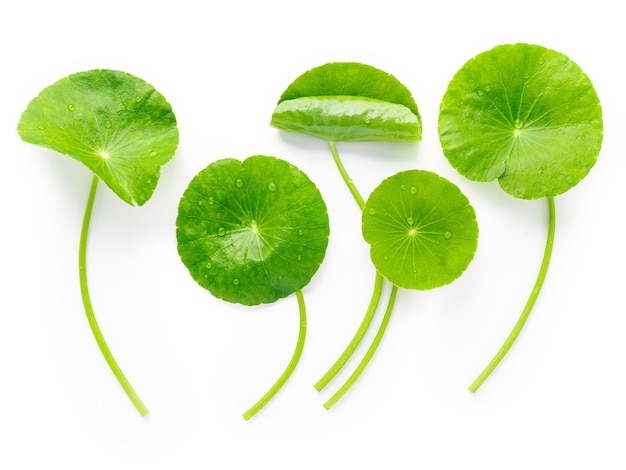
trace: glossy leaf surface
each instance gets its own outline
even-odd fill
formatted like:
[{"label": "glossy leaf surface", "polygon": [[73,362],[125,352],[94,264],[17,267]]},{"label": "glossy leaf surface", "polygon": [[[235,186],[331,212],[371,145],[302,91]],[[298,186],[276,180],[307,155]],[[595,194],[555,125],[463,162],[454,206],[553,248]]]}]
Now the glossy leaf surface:
[{"label": "glossy leaf surface", "polygon": [[417,141],[421,139],[421,120],[417,106],[408,89],[392,75],[368,65],[352,62],[336,62],[326,64],[309,70],[296,79],[282,95],[272,116],[271,125],[279,129],[303,133],[330,141]]},{"label": "glossy leaf surface", "polygon": [[362,231],[364,238],[371,246],[371,258],[378,271],[393,284],[403,288],[423,290],[439,287],[452,282],[462,274],[472,260],[477,247],[478,227],[474,210],[465,196],[456,185],[433,173],[421,170],[408,170],[387,178],[372,192],[365,205],[362,217]]},{"label": "glossy leaf surface", "polygon": [[44,89],[28,106],[22,115],[18,127],[18,132],[24,141],[51,149],[71,157],[83,163],[121,198],[128,203],[142,205],[152,196],[160,175],[160,167],[172,158],[177,147],[179,139],[176,119],[169,104],[161,94],[145,81],[124,72],[100,69],[73,74]]},{"label": "glossy leaf surface", "polygon": [[193,178],[180,201],[177,222],[178,252],[195,280],[215,296],[227,301],[249,305],[273,302],[294,292],[307,284],[319,267],[325,255],[329,233],[329,222],[326,206],[316,186],[306,175],[294,166],[278,158],[258,155],[243,160],[225,159],[214,162]]},{"label": "glossy leaf surface", "polygon": [[602,113],[598,97],[589,79],[578,66],[563,54],[540,46],[521,43],[498,46],[471,59],[454,75],[442,100],[439,119],[439,134],[444,153],[454,168],[468,178],[477,181],[491,181],[497,178],[503,190],[517,198],[532,199],[555,196],[570,189],[585,177],[595,163],[602,141]]}]

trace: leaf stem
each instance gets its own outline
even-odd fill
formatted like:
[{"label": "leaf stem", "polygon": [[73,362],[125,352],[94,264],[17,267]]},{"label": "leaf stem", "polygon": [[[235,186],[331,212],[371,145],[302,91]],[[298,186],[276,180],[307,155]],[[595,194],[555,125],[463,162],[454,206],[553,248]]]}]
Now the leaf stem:
[{"label": "leaf stem", "polygon": [[383,278],[377,271],[374,289],[367,311],[357,331],[343,353],[326,373],[314,386],[320,392],[336,375],[350,358],[362,340],[370,325],[378,305],[382,290]]},{"label": "leaf stem", "polygon": [[305,341],[306,333],[306,310],[302,292],[299,289],[295,291],[297,296],[299,311],[299,334],[295,350],[289,363],[283,373],[275,383],[265,394],[262,398],[243,414],[243,419],[248,420],[251,418],[259,411],[273,398],[286,382],[293,372],[301,356]]},{"label": "leaf stem", "polygon": [[470,392],[476,392],[481,385],[490,375],[507,353],[519,335],[526,321],[529,316],[542,287],[549,266],[554,240],[556,220],[555,203],[553,197],[547,198],[549,211],[548,232],[546,244],[542,262],[535,284],[524,308],[515,326],[502,346],[488,365],[469,387]]},{"label": "leaf stem", "polygon": [[329,141],[329,144],[332,155],[341,175],[360,208],[362,211],[364,208],[365,202],[352,180],[349,176],[343,165],[336,149],[336,145],[334,141]]},{"label": "leaf stem", "polygon": [[88,288],[86,266],[86,248],[90,221],[98,183],[98,177],[94,176],[92,182],[84,215],[81,231],[79,246],[79,273],[80,287],[83,304],[90,328],[102,353],[110,368],[125,392],[141,416],[146,416],[149,411],[132,387],[114,358],[103,336],[95,317],[91,302]]},{"label": "leaf stem", "polygon": [[390,318],[394,305],[398,287],[392,284],[392,288],[386,311],[380,326],[374,339],[370,347],[359,365],[353,373],[340,389],[323,405],[328,410],[334,406],[356,382],[369,363],[375,352],[384,334]]}]

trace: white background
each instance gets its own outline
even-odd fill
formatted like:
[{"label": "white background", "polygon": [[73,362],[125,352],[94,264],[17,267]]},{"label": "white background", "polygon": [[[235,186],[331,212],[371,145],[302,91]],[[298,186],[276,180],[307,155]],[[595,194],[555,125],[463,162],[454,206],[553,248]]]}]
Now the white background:
[{"label": "white background", "polygon": [[[626,469],[626,328],[624,292],[624,149],[619,143],[626,127],[623,14],[615,1],[344,1],[210,1],[5,1],[0,8],[1,77],[0,140],[2,144],[0,282],[0,469],[327,469],[350,468],[437,469]],[[340,178],[324,141],[271,129],[269,119],[280,93],[302,72],[330,61],[360,61],[392,73],[412,91],[423,119],[423,141],[416,144],[338,144],[344,163],[364,197],[385,177],[410,167],[432,170],[456,183],[474,203],[480,227],[479,247],[471,266],[455,284],[429,292],[401,291],[387,333],[368,369],[348,395],[329,413],[321,405],[349,374],[343,374],[320,395],[312,386],[347,344],[363,316],[375,278],[367,247],[361,238],[358,208]],[[442,155],[437,134],[438,105],[451,77],[469,58],[496,45],[511,42],[532,42],[563,52],[582,67],[594,84],[603,105],[606,135],[597,164],[579,185],[557,199],[557,233],[552,263],[541,295],[519,341],[489,380],[474,396],[466,389],[502,343],[517,318],[532,287],[542,256],[547,226],[546,201],[517,201],[492,184],[470,183],[455,172]],[[262,412],[247,423],[240,416],[281,374],[295,346],[298,322],[295,296],[264,307],[249,308],[223,303],[196,285],[176,255],[175,222],[178,200],[192,177],[211,162],[224,157],[244,158],[256,154],[275,155],[296,164],[318,185],[328,205],[332,232],[326,260],[304,292],[308,310],[308,336],[301,362],[286,386]],[[155,196],[143,207],[129,207],[101,184],[94,210],[88,254],[88,270],[96,315],[112,351],[152,414],[140,419],[108,369],[89,331],[80,299],[77,270],[79,230],[92,174],[73,160],[22,142],[15,131],[22,110],[43,88],[72,73],[94,68],[121,69],[147,80],[169,100],[178,119],[181,141],[175,158],[165,166]]]}]

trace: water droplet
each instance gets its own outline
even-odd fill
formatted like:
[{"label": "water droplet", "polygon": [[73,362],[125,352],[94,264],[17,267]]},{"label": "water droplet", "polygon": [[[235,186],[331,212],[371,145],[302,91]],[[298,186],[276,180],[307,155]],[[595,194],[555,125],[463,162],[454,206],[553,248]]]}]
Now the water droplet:
[{"label": "water droplet", "polygon": [[524,75],[524,79],[527,80],[528,80],[530,76],[528,75],[530,74],[526,73]]},{"label": "water droplet", "polygon": [[370,215],[375,215],[376,213],[376,209],[374,208],[370,208],[369,211],[368,211]]},{"label": "water droplet", "polygon": [[298,233],[298,235],[302,236],[303,234],[303,230],[299,230]]},{"label": "water droplet", "polygon": [[277,190],[277,185],[274,183],[272,182],[268,184],[268,187],[269,191],[274,192]]},{"label": "water droplet", "polygon": [[209,197],[208,199],[208,203],[211,205],[213,205],[215,201],[213,197]]},{"label": "water droplet", "polygon": [[483,96],[484,92],[482,90],[478,90],[477,94],[479,95],[477,96]]},{"label": "water droplet", "polygon": [[75,111],[76,108],[74,104],[68,104],[67,109],[71,112]]},{"label": "water droplet", "polygon": [[201,200],[199,200],[198,203],[199,206],[202,206],[203,205],[203,201]]},{"label": "water droplet", "polygon": [[298,260],[296,261],[301,261],[302,260],[302,256],[300,255],[298,255],[296,259]]},{"label": "water droplet", "polygon": [[147,179],[146,183],[148,184],[152,184],[152,179],[148,178],[150,179]]},{"label": "water droplet", "polygon": [[152,150],[149,155],[151,156],[149,157],[153,157],[157,156],[158,152],[154,150]]},{"label": "water droplet", "polygon": [[407,188],[406,187],[405,185],[400,185],[400,190],[403,191]]},{"label": "water droplet", "polygon": [[242,180],[238,178],[235,182],[236,186],[240,188],[243,186],[243,182]]},{"label": "water droplet", "polygon": [[240,284],[240,280],[236,278],[233,280],[233,284],[235,285],[239,285]]},{"label": "water droplet", "polygon": [[364,124],[370,124],[371,122],[371,118],[367,117],[369,118],[365,118],[364,122],[366,123]]},{"label": "water droplet", "polygon": [[42,125],[38,125],[37,128],[39,130],[43,130],[46,128]]},{"label": "water droplet", "polygon": [[206,270],[207,269],[211,269],[212,268],[212,264],[211,262],[207,262],[205,265]]},{"label": "water droplet", "polygon": [[411,186],[410,193],[413,195],[415,195],[418,191],[417,187],[413,186],[412,188]]},{"label": "water droplet", "polygon": [[413,224],[414,226],[414,219],[412,217],[408,217],[407,219],[407,223],[412,226]]},{"label": "water droplet", "polygon": [[104,127],[108,129],[110,129],[112,126],[112,124],[110,120],[108,120],[104,122]]},{"label": "water droplet", "polygon": [[547,169],[547,165],[545,164],[541,164],[540,166],[540,170],[545,170]]},{"label": "water droplet", "polygon": [[522,128],[524,124],[520,119],[516,119],[514,123],[514,127],[517,129],[521,129]]},{"label": "water droplet", "polygon": [[488,86],[484,86],[486,87],[484,88],[486,92],[487,92],[491,91],[491,86],[487,85]]},{"label": "water droplet", "polygon": [[226,232],[224,228],[223,227],[219,227],[217,231],[217,235],[221,237],[223,237],[224,236]]},{"label": "water droplet", "polygon": [[540,58],[539,63],[541,65],[543,65],[545,63],[545,59],[544,58]]},{"label": "water droplet", "polygon": [[138,103],[142,101],[142,98],[139,96],[138,95],[135,99],[135,102]]},{"label": "water droplet", "polygon": [[444,239],[448,240],[452,237],[452,233],[450,231],[446,231],[444,234]]}]

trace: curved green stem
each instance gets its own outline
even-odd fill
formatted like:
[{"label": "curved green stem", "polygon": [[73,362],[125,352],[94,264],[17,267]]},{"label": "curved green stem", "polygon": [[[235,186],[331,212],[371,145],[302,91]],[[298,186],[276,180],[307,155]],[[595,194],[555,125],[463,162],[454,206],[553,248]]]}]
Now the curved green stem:
[{"label": "curved green stem", "polygon": [[98,181],[98,177],[94,176],[91,186],[85,211],[81,231],[79,249],[79,274],[81,295],[85,311],[91,330],[102,353],[110,368],[127,395],[134,405],[141,416],[147,415],[149,411],[132,387],[114,358],[104,338],[96,320],[91,303],[88,287],[86,268],[86,249],[89,227]]},{"label": "curved green stem", "polygon": [[360,208],[362,211],[365,205],[365,202],[345,169],[337,152],[335,142],[333,141],[329,141],[330,149],[334,160],[338,168],[341,175]]},{"label": "curved green stem", "polygon": [[370,347],[358,367],[344,384],[324,405],[327,410],[334,406],[353,385],[358,379],[369,363],[375,352],[384,334],[393,310],[398,287],[393,284],[387,308],[379,329]]},{"label": "curved green stem", "polygon": [[379,302],[382,290],[383,278],[377,271],[374,289],[367,311],[356,333],[342,354],[326,373],[314,386],[320,392],[336,375],[350,358],[363,338],[370,325]]},{"label": "curved green stem", "polygon": [[549,266],[554,239],[556,220],[555,205],[554,198],[550,197],[548,200],[549,213],[548,232],[546,244],[542,262],[534,287],[518,320],[505,342],[488,365],[469,387],[470,391],[475,392],[489,376],[508,352],[520,333],[531,311],[540,292]]},{"label": "curved green stem", "polygon": [[294,370],[301,356],[304,345],[306,333],[306,310],[303,296],[301,290],[296,290],[296,294],[298,302],[300,324],[298,340],[292,357],[284,372],[270,389],[266,393],[262,398],[243,414],[243,419],[248,420],[251,418],[267,404],[276,394],[286,382]]}]

